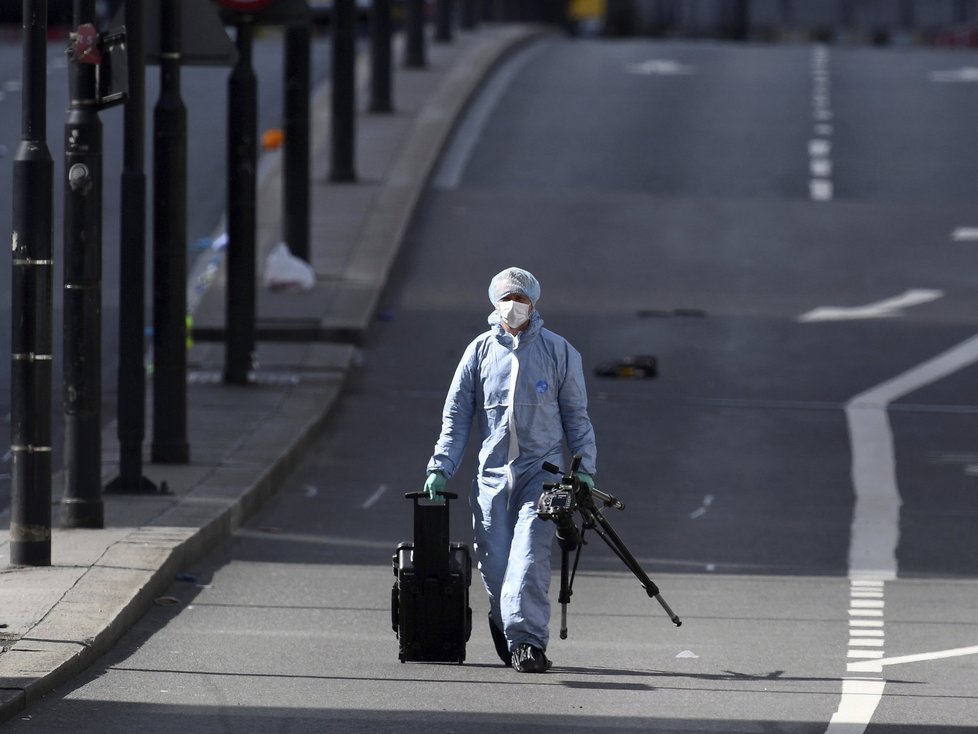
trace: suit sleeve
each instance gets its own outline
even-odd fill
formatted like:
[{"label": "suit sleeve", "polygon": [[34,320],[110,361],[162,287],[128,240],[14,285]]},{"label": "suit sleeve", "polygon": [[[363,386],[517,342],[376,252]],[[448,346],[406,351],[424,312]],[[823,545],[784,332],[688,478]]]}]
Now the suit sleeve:
[{"label": "suit sleeve", "polygon": [[472,342],[467,348],[456,370],[443,407],[441,431],[434,448],[434,452],[427,466],[427,471],[441,471],[448,479],[454,475],[462,459],[469,436],[475,411],[477,378],[479,373],[476,342]]},{"label": "suit sleeve", "polygon": [[596,474],[596,445],[594,431],[587,410],[587,397],[581,355],[568,342],[566,350],[565,374],[561,384],[558,398],[562,424],[567,444],[572,455],[580,454],[582,458],[580,470],[591,475]]}]

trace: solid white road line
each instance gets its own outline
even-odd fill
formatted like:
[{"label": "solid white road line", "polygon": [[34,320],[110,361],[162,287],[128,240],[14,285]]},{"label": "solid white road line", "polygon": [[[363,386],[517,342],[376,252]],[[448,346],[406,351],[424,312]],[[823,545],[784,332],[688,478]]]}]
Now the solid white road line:
[{"label": "solid white road line", "polygon": [[458,188],[466,166],[489,118],[515,77],[530,60],[542,51],[544,44],[538,43],[521,50],[508,59],[490,79],[476,98],[452,138],[432,179],[433,188],[453,190]]},{"label": "solid white road line", "polygon": [[831,718],[827,732],[834,734],[862,734],[876,709],[883,693],[885,683],[881,680],[848,679],[843,681],[843,688],[842,699],[836,713]]},{"label": "solid white road line", "polygon": [[944,291],[933,289],[910,289],[899,295],[860,306],[848,307],[825,306],[814,309],[799,316],[798,321],[804,323],[824,321],[855,320],[875,318],[888,318],[901,316],[903,309],[931,302],[944,296]]},{"label": "solid white road line", "polygon": [[[883,666],[956,656],[978,654],[978,646],[885,659],[884,652],[863,649],[873,646],[873,638],[883,636],[883,600],[869,598],[867,592],[884,590],[884,580],[897,578],[896,550],[899,539],[899,519],[901,500],[896,478],[893,438],[887,412],[890,403],[978,361],[978,340],[976,336],[897,376],[852,398],[845,406],[853,458],[851,470],[856,499],[852,522],[849,561],[852,595],[848,612],[852,635],[847,657],[858,661],[846,664],[848,674],[882,674]],[[883,695],[886,681],[845,678],[838,710],[830,721],[825,734],[864,734]],[[868,634],[866,628],[878,628],[878,635]]]},{"label": "solid white road line", "polygon": [[854,672],[874,672],[875,667],[937,660],[978,654],[978,646],[965,647],[932,652],[880,659],[875,661],[862,663],[853,663],[849,665],[849,671]]}]

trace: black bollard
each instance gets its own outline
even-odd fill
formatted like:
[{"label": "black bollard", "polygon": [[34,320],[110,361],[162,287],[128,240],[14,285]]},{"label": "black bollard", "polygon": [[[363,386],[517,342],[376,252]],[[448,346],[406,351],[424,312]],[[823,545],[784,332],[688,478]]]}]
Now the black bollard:
[{"label": "black bollard", "polygon": [[370,29],[371,75],[369,111],[373,113],[393,113],[392,92],[392,47],[391,0],[372,0],[369,17]]},{"label": "black bollard", "polygon": [[473,30],[476,26],[478,21],[476,4],[476,0],[461,0],[460,5],[460,28],[463,30]]},{"label": "black bollard", "polygon": [[308,262],[310,258],[309,236],[310,230],[310,121],[311,27],[309,21],[288,25],[285,30],[284,131],[283,233],[292,254]]},{"label": "black bollard", "polygon": [[743,41],[748,40],[750,29],[750,13],[749,0],[734,0],[733,4],[731,21],[730,26],[730,39],[738,41]]},{"label": "black bollard", "polygon": [[101,297],[102,127],[97,110],[97,36],[95,26],[95,0],[76,0],[74,7],[74,31],[69,44],[69,104],[65,126],[63,339],[64,348],[63,403],[65,423],[65,485],[61,505],[61,527],[66,528],[100,528],[104,526],[101,474]]},{"label": "black bollard", "polygon": [[182,0],[161,0],[157,29],[160,34],[160,93],[154,112],[153,166],[154,188],[153,232],[154,236],[153,269],[154,310],[153,353],[153,435],[151,458],[154,463],[188,463],[190,456],[187,434],[186,344],[187,274],[186,248],[187,188],[187,116],[180,92],[182,57],[181,28]]},{"label": "black bollard", "polygon": [[426,6],[425,0],[405,0],[405,57],[404,66],[408,68],[426,68],[425,27],[425,20]]},{"label": "black bollard", "polygon": [[333,31],[332,52],[331,160],[329,179],[334,182],[350,182],[356,180],[355,163],[355,121],[356,11],[355,0],[334,0],[332,22]]},{"label": "black bollard", "polygon": [[453,8],[453,0],[436,0],[435,15],[436,13],[436,24],[434,41],[438,42],[452,42]]},{"label": "black bollard", "polygon": [[570,22],[569,5],[568,0],[545,0],[546,6],[546,21],[552,24],[566,29],[570,28]]},{"label": "black bollard", "polygon": [[228,230],[224,382],[230,384],[244,385],[249,383],[255,347],[256,294],[256,212],[257,122],[257,81],[252,62],[253,26],[250,17],[242,16],[236,26],[236,42],[238,58],[229,78],[228,95],[227,180],[228,202]]},{"label": "black bollard", "polygon": [[121,174],[120,219],[119,359],[118,370],[117,432],[120,449],[119,475],[106,486],[105,493],[155,493],[157,486],[143,476],[143,461],[142,454],[145,431],[144,300],[145,295],[146,203],[145,146],[145,117],[144,0],[125,0],[125,15],[128,47],[129,97],[124,112],[123,151],[123,169]]},{"label": "black bollard", "polygon": [[11,504],[9,558],[10,565],[45,566],[51,565],[51,481],[53,256],[53,162],[46,140],[47,50],[47,0],[23,0],[22,137],[13,164],[11,311]]},{"label": "black bollard", "polygon": [[968,23],[970,20],[970,16],[969,7],[971,4],[970,0],[955,0],[953,8],[953,23],[962,24]]}]

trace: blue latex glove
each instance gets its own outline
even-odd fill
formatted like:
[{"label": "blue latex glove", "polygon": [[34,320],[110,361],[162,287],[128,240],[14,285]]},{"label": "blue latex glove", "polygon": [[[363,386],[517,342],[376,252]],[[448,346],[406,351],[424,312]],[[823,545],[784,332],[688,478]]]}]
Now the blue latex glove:
[{"label": "blue latex glove", "polygon": [[424,491],[428,494],[429,499],[435,501],[443,502],[444,498],[441,496],[447,483],[445,476],[440,471],[433,471],[428,474],[424,487]]},{"label": "blue latex glove", "polygon": [[594,479],[591,475],[584,472],[578,472],[578,477],[580,481],[588,486],[589,490],[593,490],[595,487]]}]

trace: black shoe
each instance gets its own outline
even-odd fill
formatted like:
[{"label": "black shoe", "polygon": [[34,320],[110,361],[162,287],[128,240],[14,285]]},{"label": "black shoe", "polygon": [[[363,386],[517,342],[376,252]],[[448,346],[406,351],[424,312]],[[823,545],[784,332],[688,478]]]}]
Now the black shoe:
[{"label": "black shoe", "polygon": [[490,612],[489,617],[489,625],[492,638],[497,654],[503,663],[508,667],[512,664],[512,654],[508,648],[508,643],[503,633],[493,620]]},{"label": "black shoe", "polygon": [[539,648],[524,642],[512,653],[512,666],[516,671],[524,673],[545,673],[551,666],[551,662],[546,656],[544,651]]}]

